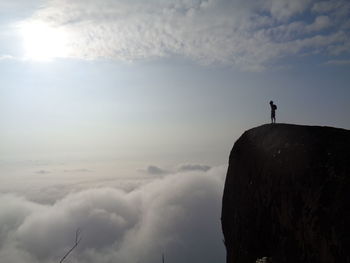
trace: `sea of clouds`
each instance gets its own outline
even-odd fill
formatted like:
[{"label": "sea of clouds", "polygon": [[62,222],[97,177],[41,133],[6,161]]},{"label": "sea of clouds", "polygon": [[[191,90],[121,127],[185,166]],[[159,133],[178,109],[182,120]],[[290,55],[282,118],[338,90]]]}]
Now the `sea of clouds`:
[{"label": "sea of clouds", "polygon": [[126,190],[122,187],[117,187],[118,183],[111,183],[111,187],[105,186],[95,187],[90,184],[85,187],[72,187],[71,191],[64,190],[64,196],[58,195],[55,201],[49,191],[43,191],[39,202],[24,193],[6,193],[0,195],[0,256],[1,262],[11,263],[58,262],[62,257],[74,244],[76,229],[81,229],[81,241],[78,246],[68,258],[66,262],[79,262],[83,263],[96,262],[100,263],[115,262],[161,262],[163,253],[167,262],[223,262],[225,255],[220,223],[221,203],[226,167],[212,167],[200,165],[182,165],[175,171],[166,171],[153,165],[143,171],[149,175],[147,180],[136,182],[135,187]]}]

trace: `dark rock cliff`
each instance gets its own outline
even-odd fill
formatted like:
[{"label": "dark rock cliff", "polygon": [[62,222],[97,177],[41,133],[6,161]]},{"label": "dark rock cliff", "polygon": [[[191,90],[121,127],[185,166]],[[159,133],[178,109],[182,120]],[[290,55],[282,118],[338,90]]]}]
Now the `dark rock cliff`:
[{"label": "dark rock cliff", "polygon": [[268,257],[275,263],[296,262],[300,263],[307,262],[313,263],[322,262],[350,262],[350,131],[336,128],[279,124],[265,125],[247,131],[237,140],[230,154],[229,165],[224,191],[222,213],[222,225],[227,253],[227,263],[254,263],[257,258]]}]

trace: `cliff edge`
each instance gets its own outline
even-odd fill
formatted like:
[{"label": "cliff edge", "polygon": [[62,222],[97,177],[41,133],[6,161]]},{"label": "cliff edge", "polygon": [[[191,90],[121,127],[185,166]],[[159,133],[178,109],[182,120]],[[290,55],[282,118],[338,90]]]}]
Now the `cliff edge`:
[{"label": "cliff edge", "polygon": [[269,257],[273,263],[285,263],[350,262],[350,131],[342,129],[328,127],[306,126],[282,124],[268,124],[246,131],[235,143],[230,155],[229,164],[224,190],[222,212],[222,226],[227,252],[227,263],[254,263],[258,258]]}]

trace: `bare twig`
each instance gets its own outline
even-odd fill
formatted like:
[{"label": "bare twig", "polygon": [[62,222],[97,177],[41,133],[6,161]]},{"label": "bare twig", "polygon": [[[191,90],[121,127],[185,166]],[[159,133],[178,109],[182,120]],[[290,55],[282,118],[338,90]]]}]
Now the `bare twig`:
[{"label": "bare twig", "polygon": [[81,231],[79,228],[76,231],[75,238],[75,242],[72,248],[68,251],[67,252],[61,259],[59,262],[60,263],[62,263],[75,248],[77,247],[81,240],[82,239],[80,235]]}]

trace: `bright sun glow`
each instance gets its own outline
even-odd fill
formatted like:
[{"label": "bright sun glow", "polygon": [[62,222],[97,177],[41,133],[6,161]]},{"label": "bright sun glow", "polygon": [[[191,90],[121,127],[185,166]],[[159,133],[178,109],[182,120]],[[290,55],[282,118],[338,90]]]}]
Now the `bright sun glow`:
[{"label": "bright sun glow", "polygon": [[46,61],[51,60],[55,58],[62,57],[66,57],[68,53],[66,45],[67,40],[67,36],[66,32],[61,29],[50,26],[48,24],[41,22],[27,22],[20,26],[23,39],[24,49],[26,58],[34,60]]}]

